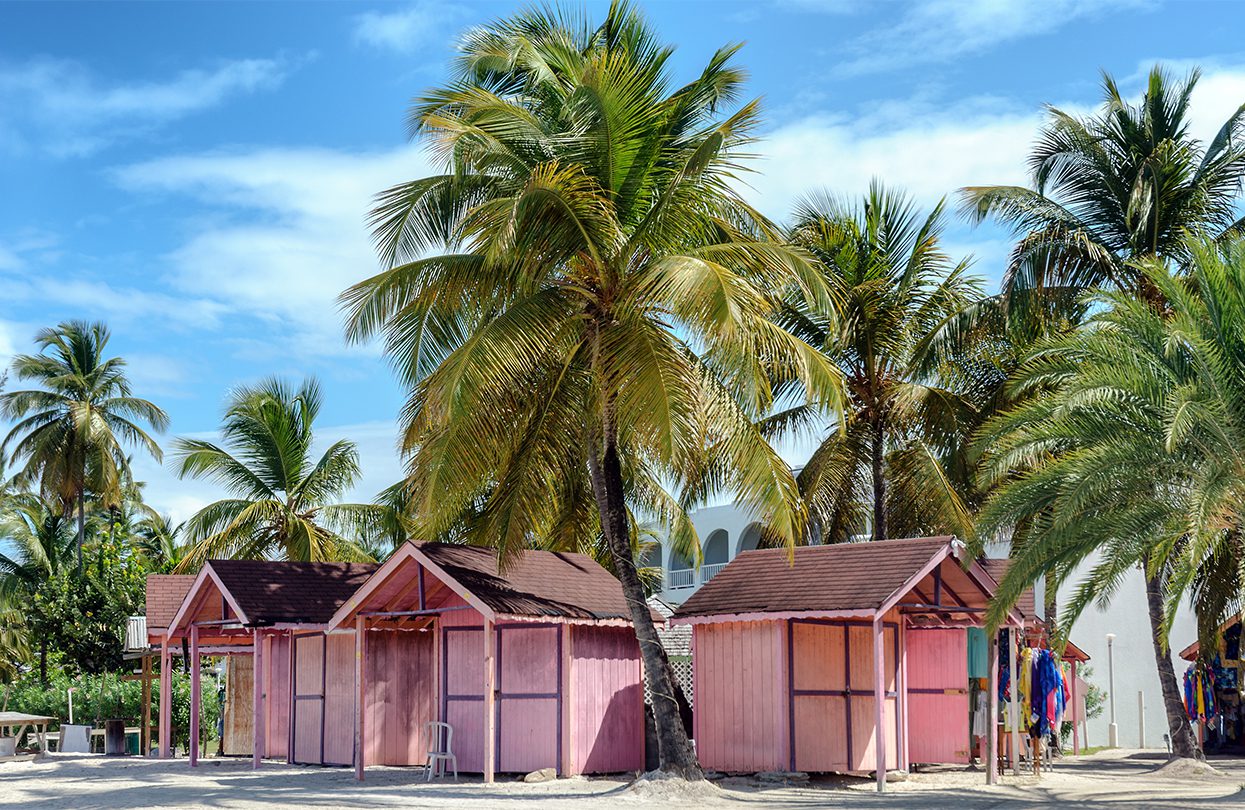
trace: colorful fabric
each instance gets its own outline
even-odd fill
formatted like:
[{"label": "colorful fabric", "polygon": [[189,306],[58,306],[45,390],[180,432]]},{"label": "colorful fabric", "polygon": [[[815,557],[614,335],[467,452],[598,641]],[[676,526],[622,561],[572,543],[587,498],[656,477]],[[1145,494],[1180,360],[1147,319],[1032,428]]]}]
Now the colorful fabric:
[{"label": "colorful fabric", "polygon": [[967,628],[967,673],[969,678],[987,678],[989,673],[988,648],[987,636],[985,630],[980,628]]},{"label": "colorful fabric", "polygon": [[1210,721],[1217,715],[1215,696],[1215,677],[1213,671],[1199,663],[1189,666],[1184,675],[1184,703],[1187,715],[1191,721]]}]

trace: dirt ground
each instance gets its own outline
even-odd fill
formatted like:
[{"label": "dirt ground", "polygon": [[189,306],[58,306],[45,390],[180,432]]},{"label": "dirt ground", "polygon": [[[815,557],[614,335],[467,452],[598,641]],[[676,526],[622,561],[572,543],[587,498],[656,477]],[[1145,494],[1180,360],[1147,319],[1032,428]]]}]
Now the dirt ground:
[{"label": "dirt ground", "polygon": [[985,787],[983,772],[948,769],[913,774],[907,781],[890,785],[885,795],[877,795],[871,782],[861,779],[815,779],[801,786],[763,785],[750,778],[736,777],[690,788],[679,782],[648,782],[632,786],[623,780],[574,778],[533,785],[507,779],[487,787],[477,778],[427,784],[414,769],[369,768],[366,783],[357,783],[348,769],[291,767],[273,763],[253,772],[248,760],[206,760],[194,771],[185,760],[166,761],[49,754],[32,761],[0,763],[0,804],[34,810],[69,808],[234,808],[254,810],[284,807],[557,808],[561,810],[603,810],[644,807],[783,808],[794,810],[817,808],[945,808],[949,810],[1044,807],[1113,808],[1131,807],[1176,808],[1245,807],[1245,760],[1213,759],[1218,775],[1204,775],[1183,767],[1157,772],[1166,759],[1160,752],[1114,751],[1061,760],[1042,779],[1006,777],[1000,786]]}]

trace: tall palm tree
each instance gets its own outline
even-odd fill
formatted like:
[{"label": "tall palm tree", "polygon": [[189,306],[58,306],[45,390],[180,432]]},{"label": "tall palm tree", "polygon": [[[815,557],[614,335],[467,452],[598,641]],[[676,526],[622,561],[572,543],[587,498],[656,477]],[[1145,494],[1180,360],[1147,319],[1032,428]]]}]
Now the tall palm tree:
[{"label": "tall palm tree", "polygon": [[[25,601],[32,597],[43,584],[71,565],[74,559],[75,537],[73,523],[59,503],[49,502],[37,494],[17,493],[6,496],[0,512],[0,535],[5,551],[0,552],[0,611],[20,614]],[[39,638],[39,667],[41,683],[47,683],[47,639]],[[0,640],[0,646],[16,646],[20,642],[14,637],[6,644]]]},{"label": "tall palm tree", "polygon": [[178,477],[205,478],[221,485],[233,496],[204,506],[184,524],[186,548],[177,570],[191,570],[214,556],[253,559],[277,557],[295,561],[370,560],[362,546],[369,535],[386,522],[386,508],[375,504],[342,503],[338,501],[357,481],[361,474],[356,444],[344,439],[331,444],[317,459],[313,453],[315,423],[323,397],[315,379],[304,380],[296,389],[281,379],[270,378],[254,386],[242,386],[231,393],[221,428],[222,443],[180,437],[174,441]]},{"label": "tall palm tree", "polygon": [[589,543],[595,530],[605,539],[627,599],[652,692],[662,769],[698,779],[700,771],[678,715],[669,666],[653,626],[635,564],[632,510],[654,516],[677,542],[699,547],[682,502],[661,485],[667,482],[681,494],[716,487],[731,488],[789,543],[802,533],[805,520],[793,475],[753,423],[773,405],[773,379],[801,378],[812,398],[833,401],[840,393],[838,374],[820,355],[773,324],[780,292],[794,286],[828,306],[824,285],[800,255],[780,243],[778,231],[737,194],[742,152],[759,120],[756,101],[725,112],[741,93],[743,73],[731,63],[736,47],[720,49],[692,82],[671,90],[670,50],[631,6],[615,2],[599,27],[542,9],[473,30],[462,44],[457,81],[416,101],[410,126],[444,163],[444,172],[383,191],[372,221],[386,271],[347,290],[348,334],[357,341],[380,334],[411,394],[402,416],[412,498],[426,534],[435,535],[474,513],[463,539],[498,547],[503,563],[523,547]]},{"label": "tall palm tree", "polygon": [[1135,293],[1155,303],[1156,291],[1134,261],[1152,256],[1181,265],[1189,259],[1185,238],[1191,231],[1227,235],[1240,232],[1243,224],[1237,204],[1245,171],[1245,104],[1238,108],[1204,147],[1189,130],[1189,102],[1200,75],[1196,70],[1177,82],[1157,66],[1151,70],[1141,104],[1133,105],[1123,98],[1114,79],[1103,74],[1104,102],[1099,113],[1083,118],[1052,107],[1029,161],[1033,187],[1003,186],[968,187],[961,190],[962,209],[976,223],[990,217],[1013,228],[1018,239],[1004,276],[1003,293],[1022,303],[1044,298],[1034,292],[1110,288]]},{"label": "tall palm tree", "polygon": [[163,458],[159,445],[140,425],[145,423],[160,432],[167,428],[168,418],[164,411],[151,402],[133,396],[123,358],[103,356],[111,335],[105,324],[70,321],[36,333],[40,354],[18,356],[13,360],[13,372],[19,380],[34,382],[42,387],[0,394],[0,407],[6,417],[16,421],[0,448],[23,466],[15,476],[19,483],[34,485],[45,497],[58,499],[67,511],[76,503],[78,520],[77,554],[80,571],[86,526],[86,500],[89,492],[106,507],[120,501],[124,482],[132,479],[126,445],[138,446],[158,461]]},{"label": "tall palm tree", "polygon": [[[980,297],[979,282],[967,273],[968,261],[954,262],[941,246],[942,204],[922,216],[908,199],[874,182],[858,206],[823,194],[809,197],[796,208],[790,241],[811,253],[839,305],[836,318],[804,307],[790,307],[779,321],[825,356],[844,376],[848,398],[845,424],[825,437],[798,476],[820,536],[833,543],[870,532],[875,540],[941,530],[966,535],[972,524],[964,499],[967,467],[954,461],[972,423],[973,406],[964,387],[948,387],[950,365],[928,362],[930,340],[968,303]],[[801,405],[776,412],[764,424],[774,432],[808,428],[819,415],[815,406]]]},{"label": "tall palm tree", "polygon": [[1155,259],[1140,268],[1165,305],[1159,313],[1148,302],[1118,291],[1100,294],[1088,328],[1047,343],[1024,365],[1013,386],[1040,391],[1020,407],[992,422],[982,437],[987,472],[1002,484],[981,513],[982,529],[989,534],[1023,522],[1029,529],[1012,548],[1013,563],[1002,582],[991,619],[998,620],[1026,586],[1041,573],[1052,569],[1060,582],[1069,579],[1088,561],[1095,560],[1065,609],[1064,632],[1088,604],[1108,601],[1130,569],[1143,568],[1156,658],[1174,750],[1182,757],[1197,752],[1166,646],[1169,624],[1181,599],[1192,596],[1206,650],[1224,616],[1239,610],[1245,582],[1245,453],[1245,251],[1245,242],[1218,245],[1204,241],[1189,246],[1187,275],[1176,276]]}]

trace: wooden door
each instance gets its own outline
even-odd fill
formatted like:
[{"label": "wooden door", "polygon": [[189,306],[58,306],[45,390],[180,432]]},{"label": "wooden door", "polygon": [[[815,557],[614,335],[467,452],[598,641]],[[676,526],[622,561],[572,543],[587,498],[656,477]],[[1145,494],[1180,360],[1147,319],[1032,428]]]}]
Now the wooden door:
[{"label": "wooden door", "polygon": [[907,651],[909,758],[912,763],[935,764],[967,764],[970,760],[970,709],[968,700],[967,633],[962,629],[909,629],[906,634]]},{"label": "wooden door", "polygon": [[453,729],[452,748],[457,757],[460,770],[470,772],[483,772],[484,732],[484,636],[482,627],[446,626],[442,632],[442,684],[442,717]]},{"label": "wooden door", "polygon": [[545,768],[558,768],[561,760],[561,676],[562,654],[561,634],[559,625],[504,625],[497,628],[498,693],[496,703],[497,771],[526,773]]},{"label": "wooden door", "polygon": [[327,639],[323,634],[294,636],[292,661],[295,668],[292,725],[293,752],[290,761],[297,764],[323,764],[324,743],[323,730],[325,695],[325,658]]}]

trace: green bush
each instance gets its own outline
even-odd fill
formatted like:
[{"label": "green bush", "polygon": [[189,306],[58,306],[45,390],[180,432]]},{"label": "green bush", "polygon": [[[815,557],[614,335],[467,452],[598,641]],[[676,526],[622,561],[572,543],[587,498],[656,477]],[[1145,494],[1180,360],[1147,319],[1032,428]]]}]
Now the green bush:
[{"label": "green bush", "polygon": [[[49,672],[49,684],[46,688],[40,685],[37,673],[27,673],[11,687],[8,696],[8,710],[59,718],[60,722],[68,722],[68,688],[74,687],[74,714],[76,723],[94,725],[110,719],[123,719],[127,726],[140,726],[142,717],[141,682],[123,680],[116,674],[70,676],[58,668]],[[190,696],[190,676],[175,669],[172,680],[172,714],[173,740],[175,744],[185,746],[189,740]],[[204,666],[200,720],[202,738],[207,739],[214,736],[220,712],[216,692],[216,680]],[[156,726],[159,713],[159,679],[154,677],[152,685],[152,724]],[[58,722],[50,725],[50,731],[59,728]]]}]

